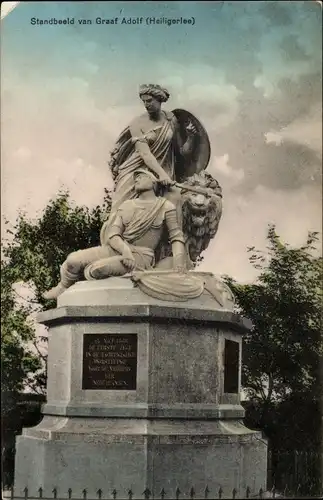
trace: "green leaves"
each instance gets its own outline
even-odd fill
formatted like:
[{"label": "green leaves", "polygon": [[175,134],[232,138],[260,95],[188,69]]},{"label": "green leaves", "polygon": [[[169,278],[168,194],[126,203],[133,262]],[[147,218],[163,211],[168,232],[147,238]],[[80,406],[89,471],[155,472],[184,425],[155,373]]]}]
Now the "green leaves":
[{"label": "green leaves", "polygon": [[61,265],[69,253],[76,250],[98,245],[101,226],[108,215],[111,205],[110,194],[106,192],[102,207],[98,206],[91,210],[86,207],[73,206],[67,192],[60,192],[56,198],[50,201],[39,219],[34,221],[30,220],[24,215],[19,215],[14,231],[14,240],[3,248],[4,258],[9,259],[12,277],[12,282],[22,281],[31,285],[35,292],[35,298],[38,303],[45,308],[53,307],[53,303],[45,302],[42,296],[43,292],[56,284],[59,279],[59,273]]},{"label": "green leaves", "polygon": [[269,226],[267,237],[267,252],[258,251],[253,247],[248,248],[251,264],[261,270],[256,284],[241,285],[226,276],[226,281],[234,291],[239,308],[243,314],[251,319],[254,325],[252,331],[245,336],[243,358],[243,384],[251,397],[264,401],[283,400],[287,394],[303,394],[310,398],[319,399],[321,387],[319,372],[319,366],[322,361],[322,284],[323,272],[322,257],[318,256],[318,232],[309,232],[306,244],[299,248],[293,248],[281,241],[273,226]]},{"label": "green leaves", "polygon": [[[1,356],[3,379],[3,391],[21,391],[27,384],[35,393],[44,390],[46,379],[46,356],[42,355],[38,347],[39,340],[35,336],[35,327],[29,316],[35,311],[55,307],[56,303],[43,301],[42,293],[59,282],[60,266],[71,251],[98,245],[101,226],[109,214],[111,206],[111,195],[106,189],[105,195],[101,206],[93,208],[74,206],[70,199],[68,192],[60,192],[55,199],[51,200],[38,219],[32,220],[21,212],[13,228],[7,223],[7,237],[2,241],[1,282],[1,325],[2,337]],[[28,285],[34,298],[20,297],[16,286],[17,282]]]},{"label": "green leaves", "polygon": [[322,257],[318,255],[319,250],[318,233],[314,232],[309,233],[306,243],[299,248],[293,248],[281,241],[273,226],[269,226],[267,237],[268,246],[266,252],[261,252],[252,247],[248,248],[250,263],[260,271],[256,283],[241,285],[226,275],[225,280],[234,292],[239,311],[253,322],[253,329],[244,337],[243,348],[242,384],[248,397],[247,410],[245,422],[248,427],[261,429],[270,440],[270,447],[281,449],[317,449],[321,440],[321,425],[320,400],[323,392],[321,370],[323,359],[322,324],[322,290],[323,274]]}]

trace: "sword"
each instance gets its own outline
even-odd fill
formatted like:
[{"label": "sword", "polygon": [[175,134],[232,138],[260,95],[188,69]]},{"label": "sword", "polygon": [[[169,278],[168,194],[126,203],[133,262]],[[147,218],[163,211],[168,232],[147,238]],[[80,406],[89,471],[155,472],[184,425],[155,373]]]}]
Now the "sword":
[{"label": "sword", "polygon": [[183,190],[193,192],[197,194],[203,194],[204,196],[211,197],[216,195],[222,198],[222,194],[219,190],[219,192],[210,192],[211,190],[204,189],[199,187],[192,186],[184,183],[182,184],[176,182],[172,184],[172,185],[177,187]]}]

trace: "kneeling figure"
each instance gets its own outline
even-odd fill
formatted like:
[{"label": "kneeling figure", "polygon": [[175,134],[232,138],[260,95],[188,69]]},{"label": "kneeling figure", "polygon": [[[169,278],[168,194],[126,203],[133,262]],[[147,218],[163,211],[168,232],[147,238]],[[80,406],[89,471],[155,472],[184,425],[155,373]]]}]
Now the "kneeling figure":
[{"label": "kneeling figure", "polygon": [[173,260],[173,268],[179,272],[184,272],[186,264],[186,258],[183,233],[179,222],[175,206],[169,201],[164,198],[156,196],[155,192],[158,182],[157,178],[147,170],[139,169],[135,172],[135,188],[138,198],[126,201],[120,206],[110,228],[101,232],[101,246],[71,252],[61,267],[61,279],[58,285],[44,294],[45,299],[55,299],[73,284],[85,278],[89,280],[107,278],[113,276],[122,276],[135,270],[148,270],[154,268],[155,262],[155,250],[163,237],[165,228],[172,246]]}]

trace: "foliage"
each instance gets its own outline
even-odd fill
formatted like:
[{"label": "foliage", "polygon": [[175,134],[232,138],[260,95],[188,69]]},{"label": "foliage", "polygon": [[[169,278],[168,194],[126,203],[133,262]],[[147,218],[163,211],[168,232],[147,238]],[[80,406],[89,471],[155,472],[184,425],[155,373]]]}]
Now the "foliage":
[{"label": "foliage", "polygon": [[42,298],[44,291],[56,285],[59,278],[60,266],[70,252],[80,249],[98,245],[101,226],[110,211],[111,203],[110,193],[106,190],[106,195],[102,206],[98,206],[93,209],[75,206],[71,204],[68,192],[62,192],[48,204],[40,218],[34,221],[28,220],[24,214],[19,216],[13,232],[14,238],[12,242],[8,244],[4,250],[4,255],[9,259],[13,278],[15,282],[21,281],[31,285],[35,293],[35,301],[46,309],[53,307],[53,303],[49,303]]},{"label": "foliage", "polygon": [[[1,436],[2,458],[2,468],[1,473],[2,487],[9,488],[13,486],[14,474],[15,446],[16,435],[20,435],[24,427],[34,427],[39,423],[42,417],[41,410],[41,406],[45,401],[45,395],[25,394],[14,394],[14,403],[11,409],[7,411],[5,415],[2,415],[2,432]],[[4,394],[4,399],[7,400],[13,397],[13,394]]]},{"label": "foliage", "polygon": [[248,249],[250,256],[249,260],[260,272],[255,284],[239,284],[227,276],[226,281],[234,292],[239,310],[252,321],[253,326],[250,332],[244,336],[243,359],[243,375],[242,384],[249,398],[260,411],[258,418],[258,426],[264,430],[271,428],[270,434],[277,432],[277,427],[270,420],[274,417],[280,419],[280,414],[289,419],[285,424],[290,425],[295,421],[292,426],[295,433],[296,428],[305,429],[305,423],[300,425],[301,413],[295,414],[296,407],[305,411],[306,405],[312,405],[318,411],[322,390],[322,373],[321,369],[323,360],[322,333],[322,278],[323,274],[322,257],[317,256],[318,233],[309,233],[306,243],[299,248],[293,248],[281,242],[274,226],[270,226],[267,237],[268,243],[267,252],[261,252],[252,247]]},{"label": "foliage", "polygon": [[[17,303],[14,291],[12,287],[12,270],[9,264],[2,260],[1,263],[1,353],[2,391],[8,394],[12,394],[21,391],[27,384],[33,391],[38,391],[38,386],[43,387],[41,380],[42,376],[40,372],[42,365],[40,357],[33,352],[30,345],[34,340],[34,329],[29,317],[31,310],[30,305],[22,305]],[[3,398],[2,405],[2,414],[7,412],[13,405],[12,398]]]},{"label": "foliage", "polygon": [[241,285],[228,278],[226,280],[234,290],[238,305],[246,316],[252,320],[253,328],[244,338],[244,374],[243,384],[251,397],[269,401],[276,399],[284,399],[292,393],[311,395],[314,399],[319,397],[320,373],[320,362],[323,358],[321,325],[322,321],[322,278],[323,274],[322,257],[313,256],[314,244],[317,239],[317,233],[310,233],[305,245],[300,248],[292,248],[280,241],[274,227],[270,227],[268,233],[269,249],[269,263],[263,253],[249,247],[251,254],[250,261],[261,271],[256,284]]},{"label": "foliage", "polygon": [[[38,387],[44,387],[46,380],[46,373],[40,370],[42,366],[41,353],[38,349],[38,355],[33,354],[30,348],[31,344],[38,348],[35,335],[34,325],[30,319],[30,314],[41,309],[47,309],[56,306],[53,302],[46,302],[42,296],[44,291],[56,285],[59,280],[60,266],[70,252],[99,244],[99,236],[101,227],[110,210],[111,204],[110,193],[106,191],[102,206],[98,206],[92,209],[72,205],[68,192],[61,192],[55,199],[51,200],[39,218],[35,220],[29,220],[25,214],[20,214],[13,229],[6,232],[11,238],[3,242],[1,267],[2,271],[1,307],[2,344],[1,353],[3,391],[21,391],[27,384],[35,393]],[[33,293],[35,299],[22,299],[13,285],[17,283],[27,284]]]}]

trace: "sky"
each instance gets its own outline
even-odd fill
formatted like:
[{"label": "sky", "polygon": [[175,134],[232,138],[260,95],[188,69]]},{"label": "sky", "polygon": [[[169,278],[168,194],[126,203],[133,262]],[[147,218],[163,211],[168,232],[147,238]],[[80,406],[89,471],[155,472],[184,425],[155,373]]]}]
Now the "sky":
[{"label": "sky", "polygon": [[[103,200],[104,188],[113,186],[107,162],[115,141],[121,130],[143,111],[137,89],[141,83],[157,83],[167,87],[171,96],[164,109],[184,108],[194,113],[208,130],[212,151],[208,171],[218,180],[223,190],[223,214],[218,233],[205,253],[201,269],[218,274],[228,274],[243,282],[255,280],[256,272],[248,262],[247,247],[265,248],[267,225],[274,222],[283,240],[295,246],[303,243],[309,230],[322,231],[322,34],[322,8],[317,2],[310,0],[303,2],[290,1],[184,2],[16,2],[15,8],[1,17],[1,214],[13,224],[21,208],[32,218],[37,217],[62,186],[68,188],[75,203],[94,207]],[[172,25],[146,25],[146,17],[193,19],[194,24]],[[58,25],[32,25],[31,19],[74,19],[74,24]],[[96,18],[108,20],[119,17],[119,24],[96,24]],[[129,20],[143,17],[143,24],[120,24],[124,17]],[[92,24],[78,24],[81,19],[92,20]]]}]

